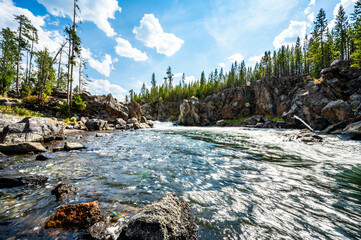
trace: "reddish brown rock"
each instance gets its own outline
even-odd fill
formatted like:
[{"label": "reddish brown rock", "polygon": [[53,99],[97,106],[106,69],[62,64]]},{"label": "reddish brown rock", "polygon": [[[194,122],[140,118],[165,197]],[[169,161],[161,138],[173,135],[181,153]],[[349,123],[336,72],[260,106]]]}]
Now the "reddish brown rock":
[{"label": "reddish brown rock", "polygon": [[46,228],[59,228],[70,229],[68,228],[77,229],[83,229],[87,228],[100,221],[103,220],[103,217],[100,210],[98,205],[98,201],[93,201],[93,202],[74,205],[64,205],[58,209],[56,213],[52,216],[46,224]]}]

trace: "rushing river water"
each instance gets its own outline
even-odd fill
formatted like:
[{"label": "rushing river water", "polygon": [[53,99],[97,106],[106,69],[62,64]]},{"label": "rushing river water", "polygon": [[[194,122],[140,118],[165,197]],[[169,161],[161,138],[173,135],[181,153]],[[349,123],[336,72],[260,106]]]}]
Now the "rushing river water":
[{"label": "rushing river water", "polygon": [[[77,140],[85,145],[88,149],[80,151],[54,153],[53,159],[46,161],[35,161],[35,156],[13,157],[4,161],[5,165],[22,172],[48,176],[49,180],[46,185],[33,188],[16,188],[0,190],[0,239],[16,236],[22,239],[52,239],[51,235],[47,234],[43,227],[46,221],[62,203],[57,203],[50,191],[60,182],[75,184],[79,189],[75,198],[70,201],[72,204],[97,200],[104,215],[109,215],[111,210],[122,211],[131,207],[141,207],[170,193],[176,193],[188,202],[198,225],[200,239],[361,239],[361,142],[342,140],[335,136],[324,136],[324,142],[310,145],[291,139],[299,131],[293,130],[270,130],[239,128],[222,128],[174,127],[167,123],[156,123],[156,129],[124,132],[112,132],[106,137],[96,138],[94,133],[85,133],[84,138]],[[73,233],[72,238],[78,237]]]}]

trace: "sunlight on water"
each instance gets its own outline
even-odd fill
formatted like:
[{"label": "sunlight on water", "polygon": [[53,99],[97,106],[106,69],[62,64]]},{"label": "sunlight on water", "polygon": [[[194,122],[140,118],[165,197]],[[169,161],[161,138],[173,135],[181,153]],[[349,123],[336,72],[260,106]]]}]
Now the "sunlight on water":
[{"label": "sunlight on water", "polygon": [[103,138],[95,138],[95,133],[88,133],[80,141],[87,146],[87,151],[63,152],[56,153],[54,159],[43,162],[34,161],[35,157],[25,158],[14,158],[5,163],[15,169],[50,177],[47,185],[33,189],[16,188],[0,191],[0,236],[34,236],[34,231],[37,238],[50,238],[43,230],[44,223],[59,205],[49,191],[60,182],[67,182],[77,185],[80,189],[76,197],[71,203],[98,200],[103,213],[108,215],[111,210],[120,211],[133,207],[141,207],[169,193],[175,193],[183,197],[190,205],[199,227],[200,239],[334,239],[361,238],[360,226],[361,218],[361,143],[356,141],[344,141],[335,136],[324,136],[323,143],[305,144],[293,138],[300,131],[292,130],[271,130],[242,128],[192,127],[175,127],[170,123],[155,122],[155,129],[130,132],[114,132]]}]

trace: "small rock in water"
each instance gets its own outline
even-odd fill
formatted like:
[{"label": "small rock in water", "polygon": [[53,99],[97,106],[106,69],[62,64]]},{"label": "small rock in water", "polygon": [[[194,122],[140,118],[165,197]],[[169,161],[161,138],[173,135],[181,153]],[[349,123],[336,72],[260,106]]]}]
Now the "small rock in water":
[{"label": "small rock in water", "polygon": [[44,183],[48,180],[48,178],[44,176],[30,175],[21,173],[16,171],[12,171],[8,169],[2,169],[4,170],[0,170],[0,189],[5,188],[9,188],[28,185],[40,185]]},{"label": "small rock in water", "polygon": [[51,191],[52,194],[56,196],[57,201],[62,201],[69,198],[71,194],[72,194],[78,190],[79,189],[75,186],[70,184],[64,183],[66,184],[59,184],[56,188]]},{"label": "small rock in water", "polygon": [[36,158],[37,161],[44,161],[49,159],[49,157],[47,155],[43,154],[39,154]]},{"label": "small rock in water", "polygon": [[105,133],[104,133],[98,133],[97,132],[96,137],[105,137],[109,135]]},{"label": "small rock in water", "polygon": [[194,219],[190,212],[189,206],[185,202],[181,202],[177,196],[173,194],[169,194],[169,195],[144,207],[142,211],[131,218],[123,228],[118,240],[139,239],[152,239],[156,240],[165,239],[181,239],[194,240],[198,239],[198,226],[195,224]]},{"label": "small rock in water", "polygon": [[64,150],[69,151],[74,150],[78,150],[86,148],[82,145],[83,144],[72,142],[66,142],[64,148]]},{"label": "small rock in water", "polygon": [[98,205],[98,201],[94,201],[89,203],[83,203],[75,205],[64,205],[60,207],[48,221],[45,226],[47,228],[54,228],[75,229],[81,230],[87,228],[104,219]]}]

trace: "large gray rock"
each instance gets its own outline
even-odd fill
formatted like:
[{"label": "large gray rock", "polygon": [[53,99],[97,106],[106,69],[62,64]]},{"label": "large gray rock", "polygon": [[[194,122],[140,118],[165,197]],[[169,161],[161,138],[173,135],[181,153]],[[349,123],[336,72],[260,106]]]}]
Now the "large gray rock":
[{"label": "large gray rock", "polygon": [[76,186],[66,183],[64,184],[60,184],[55,188],[51,191],[51,194],[56,196],[57,201],[61,201],[60,202],[66,199],[69,199],[70,196],[75,193],[78,189]]},{"label": "large gray rock", "polygon": [[336,100],[338,101],[333,101],[327,104],[322,110],[322,114],[331,124],[335,124],[339,122],[343,121],[352,117],[352,110],[349,104],[346,102],[342,100]]},{"label": "large gray rock", "polygon": [[86,122],[86,128],[87,126],[88,130],[93,131],[103,130],[104,129],[107,122],[103,120],[97,119],[91,119]]},{"label": "large gray rock", "polygon": [[198,226],[195,224],[194,219],[190,212],[189,206],[185,202],[181,202],[177,196],[173,194],[170,194],[165,197],[144,207],[142,211],[131,218],[123,228],[118,240],[126,240],[130,239],[145,240],[167,240],[165,239],[193,240],[198,239]]},{"label": "large gray rock", "polygon": [[2,132],[5,127],[12,124],[16,123],[22,120],[22,118],[20,117],[10,115],[6,114],[0,113],[0,132]]},{"label": "large gray rock", "polygon": [[0,144],[0,152],[10,155],[17,154],[28,153],[32,152],[36,153],[41,152],[46,152],[46,150],[42,144],[41,143],[33,142],[27,142],[23,143],[18,143],[12,144],[14,143],[8,144]]},{"label": "large gray rock", "polygon": [[361,140],[361,121],[359,121],[348,125],[342,132],[344,134],[348,134],[352,135],[351,138],[351,139],[356,140]]},{"label": "large gray rock", "polygon": [[33,142],[37,142],[53,140],[59,135],[63,135],[64,133],[65,124],[61,122],[47,118],[35,117],[28,117],[18,122],[7,125],[0,134],[0,142],[5,143],[14,143]]},{"label": "large gray rock", "polygon": [[64,150],[67,151],[78,150],[85,149],[85,148],[82,144],[74,142],[66,142],[64,146]]},{"label": "large gray rock", "polygon": [[182,104],[180,106],[180,114],[178,118],[178,120],[181,125],[196,125],[200,124],[200,118],[198,114],[199,101],[194,97],[193,97],[188,101],[189,100],[184,100]]},{"label": "large gray rock", "polygon": [[25,174],[15,171],[7,169],[3,169],[1,170],[0,171],[0,188],[9,188],[21,186],[30,185],[34,186],[36,185],[40,185],[46,182],[48,178],[44,176],[40,176],[34,175]]}]

